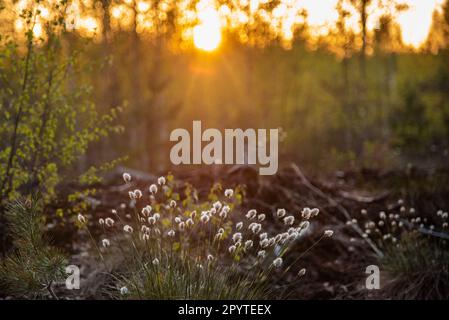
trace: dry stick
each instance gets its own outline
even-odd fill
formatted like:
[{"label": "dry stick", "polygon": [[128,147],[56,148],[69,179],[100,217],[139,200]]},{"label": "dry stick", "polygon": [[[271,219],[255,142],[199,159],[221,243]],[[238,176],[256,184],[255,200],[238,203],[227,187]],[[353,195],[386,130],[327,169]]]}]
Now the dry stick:
[{"label": "dry stick", "polygon": [[433,230],[422,227],[420,227],[416,228],[414,224],[409,221],[405,219],[401,219],[400,221],[402,222],[410,228],[412,229],[416,229],[419,232],[423,234],[439,238],[447,240],[449,240],[449,234],[441,232],[433,231]]},{"label": "dry stick", "polygon": [[[350,213],[340,204],[335,200],[326,194],[318,188],[311,184],[296,164],[292,163],[291,166],[295,173],[300,179],[303,185],[305,186],[315,194],[327,200],[330,205],[336,207],[345,217],[348,221],[352,220]],[[357,224],[351,224],[351,227],[362,237],[378,256],[382,258],[384,255],[381,250],[377,247],[371,239],[363,237],[364,233]]]},{"label": "dry stick", "polygon": [[53,299],[54,298],[55,300],[59,300],[59,299],[55,293],[54,292],[52,288],[53,281],[50,281],[46,288],[48,292],[49,292]]}]

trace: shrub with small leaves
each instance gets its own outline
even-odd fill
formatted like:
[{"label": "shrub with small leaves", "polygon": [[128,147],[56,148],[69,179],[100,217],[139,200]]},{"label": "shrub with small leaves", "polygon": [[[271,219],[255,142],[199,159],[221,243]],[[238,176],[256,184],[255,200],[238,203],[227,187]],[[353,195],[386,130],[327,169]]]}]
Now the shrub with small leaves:
[{"label": "shrub with small leaves", "polygon": [[[97,109],[91,98],[92,88],[80,77],[92,67],[80,59],[79,53],[65,50],[64,36],[66,32],[65,19],[65,9],[68,5],[67,0],[53,1],[48,16],[43,17],[39,9],[39,0],[28,2],[20,15],[24,36],[0,37],[0,164],[0,206],[17,197],[39,190],[43,199],[47,201],[55,196],[58,184],[68,177],[68,169],[85,152],[90,144],[113,132],[120,131],[121,127],[113,125],[120,108],[112,108],[110,113],[102,115],[98,113]],[[91,182],[97,170],[91,169],[80,178],[81,183]],[[42,26],[42,33],[38,36],[34,31],[37,22]],[[72,180],[78,179],[75,175]]]}]

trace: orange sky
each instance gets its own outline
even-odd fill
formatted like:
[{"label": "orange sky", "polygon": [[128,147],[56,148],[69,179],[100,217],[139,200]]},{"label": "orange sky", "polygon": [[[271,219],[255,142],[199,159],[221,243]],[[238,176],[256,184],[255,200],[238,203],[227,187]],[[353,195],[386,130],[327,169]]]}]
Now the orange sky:
[{"label": "orange sky", "polygon": [[[397,19],[402,29],[402,36],[405,43],[417,47],[425,41],[432,21],[432,15],[435,8],[443,3],[443,0],[404,0],[401,2],[408,4],[409,8],[407,11],[400,13]],[[321,26],[324,30],[326,23],[332,23],[337,17],[337,13],[335,9],[334,10],[337,0],[297,0],[300,2],[304,2],[303,6],[308,10],[309,23],[318,28],[318,32]],[[374,12],[370,21],[368,21],[371,27],[374,27],[376,12]],[[351,25],[356,25],[357,21],[352,21]]]},{"label": "orange sky", "polygon": [[[274,11],[273,16],[269,18],[274,25],[281,23],[282,33],[285,39],[292,39],[292,29],[297,20],[292,14],[302,7],[308,11],[308,22],[311,27],[311,32],[317,34],[326,33],[328,27],[333,25],[337,17],[336,4],[338,0],[281,0],[279,5]],[[426,40],[432,21],[433,11],[442,4],[444,0],[401,0],[409,5],[409,9],[398,14],[397,20],[401,27],[403,40],[407,44],[418,47]],[[193,37],[197,47],[207,49],[213,49],[220,43],[221,21],[217,14],[222,8],[218,9],[219,2],[215,0],[200,0],[193,11],[182,9],[186,16],[192,18],[196,17],[202,22],[192,30],[192,35],[188,38]],[[97,23],[94,18],[87,16],[79,17],[79,3],[89,3],[93,0],[76,0],[72,3],[74,15],[78,16],[74,27],[87,33],[94,34],[97,30]],[[368,28],[373,29],[380,14],[379,9],[369,8]],[[122,24],[125,19],[122,15],[120,7],[116,5],[111,12],[116,24]],[[246,3],[256,8],[268,0],[237,0],[241,4]],[[358,29],[358,15],[354,14],[347,22],[350,27]],[[144,12],[148,9],[149,5],[143,0],[137,0],[138,10]],[[24,7],[29,0],[20,0],[16,3],[17,8]],[[151,22],[146,21],[139,24],[141,28],[152,27]],[[177,5],[182,7],[182,3],[189,3],[189,0],[179,0]],[[230,19],[238,22],[242,17],[238,15]],[[347,9],[353,12],[354,8],[348,5]],[[132,0],[124,0],[124,3],[132,3]],[[15,27],[20,29],[20,24]],[[39,29],[39,23],[35,29]],[[37,34],[41,30],[35,30]],[[202,15],[209,18],[205,19]]]}]

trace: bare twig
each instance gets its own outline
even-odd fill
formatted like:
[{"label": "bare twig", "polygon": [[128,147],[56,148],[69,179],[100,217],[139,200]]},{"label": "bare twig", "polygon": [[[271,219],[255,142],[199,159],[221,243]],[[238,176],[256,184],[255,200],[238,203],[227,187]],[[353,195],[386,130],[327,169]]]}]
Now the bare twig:
[{"label": "bare twig", "polygon": [[[353,219],[350,214],[345,207],[344,207],[339,203],[331,197],[327,195],[322,191],[318,188],[311,184],[309,180],[305,176],[296,164],[292,163],[291,167],[300,180],[301,180],[302,184],[315,194],[320,197],[327,200],[329,204],[339,210],[345,217],[348,221]],[[363,230],[356,224],[351,224],[351,226],[365,241],[373,250],[379,257],[383,257],[382,251],[376,246],[372,240],[363,236],[364,234]]]}]

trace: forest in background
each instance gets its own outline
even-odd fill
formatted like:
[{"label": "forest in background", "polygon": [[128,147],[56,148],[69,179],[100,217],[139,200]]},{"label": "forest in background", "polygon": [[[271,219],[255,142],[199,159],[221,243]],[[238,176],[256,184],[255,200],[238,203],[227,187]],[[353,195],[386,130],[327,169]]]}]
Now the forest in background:
[{"label": "forest in background", "polygon": [[[64,32],[62,36],[63,52],[79,52],[80,63],[90,64],[90,71],[72,77],[71,81],[90,85],[92,98],[100,113],[107,113],[112,107],[125,106],[118,120],[126,131],[94,145],[79,164],[83,170],[96,161],[127,155],[127,165],[143,170],[158,171],[169,167],[169,133],[176,127],[190,128],[192,120],[202,120],[205,127],[226,128],[281,128],[284,134],[280,147],[280,162],[297,161],[313,172],[330,172],[335,169],[404,167],[407,163],[426,167],[446,162],[448,154],[449,121],[448,88],[449,83],[448,44],[449,6],[447,2],[434,12],[432,25],[427,39],[419,49],[402,43],[400,30],[395,18],[398,12],[407,10],[407,5],[398,1],[342,1],[337,1],[338,18],[325,34],[315,35],[307,23],[307,12],[299,9],[289,40],[264,22],[259,11],[251,11],[245,2],[231,2],[228,9],[255,15],[252,19],[242,22],[236,27],[223,30],[221,47],[211,53],[198,50],[184,38],[181,6],[194,9],[202,1],[155,1],[141,14],[141,2],[125,1],[84,1],[78,3],[79,16],[94,17],[96,25]],[[260,4],[260,9],[271,15],[282,0]],[[11,11],[6,1],[2,20],[12,22]],[[115,19],[117,5],[131,11]],[[376,15],[374,30],[367,27],[373,11]],[[156,27],[145,30],[145,16]],[[10,34],[20,38],[20,31],[9,30]],[[357,22],[354,28],[347,25],[351,19]],[[1,25],[7,36],[8,22]],[[46,1],[38,1],[45,8]]]}]

